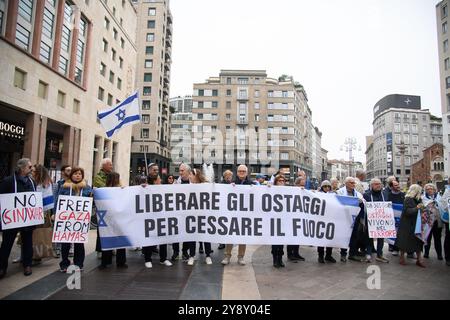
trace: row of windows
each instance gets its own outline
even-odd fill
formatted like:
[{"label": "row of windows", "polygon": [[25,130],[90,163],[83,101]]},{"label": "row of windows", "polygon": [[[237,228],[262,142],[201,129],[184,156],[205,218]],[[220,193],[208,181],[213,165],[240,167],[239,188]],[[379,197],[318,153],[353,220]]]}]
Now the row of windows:
[{"label": "row of windows", "polygon": [[[101,87],[99,87],[98,92],[98,100],[104,102],[105,98],[105,89],[104,89]],[[107,96],[107,100],[106,102],[108,106],[113,106],[114,101],[113,96],[109,92]],[[120,100],[116,99],[115,102],[116,105],[120,103]]]},{"label": "row of windows", "polygon": [[[289,98],[290,93],[288,92],[290,91],[277,91],[269,90],[267,93],[267,97],[278,98]],[[219,96],[219,91],[218,89],[208,90],[202,89],[198,89],[198,96],[202,97],[203,96]],[[238,96],[241,98],[248,98],[248,90],[246,89],[239,89]],[[260,90],[254,90],[254,97],[259,99],[260,95]],[[226,89],[226,96],[232,96],[232,90],[230,89]]]},{"label": "row of windows", "polygon": [[[110,21],[106,16],[104,19],[104,26],[108,31],[110,28]],[[112,35],[115,40],[118,40],[118,33],[117,29],[113,27],[112,30]],[[125,41],[121,36],[120,40],[120,44],[121,48],[125,49]]]},{"label": "row of windows", "polygon": [[[15,68],[14,79],[14,86],[23,90],[26,90],[27,86],[27,72],[24,71],[18,68]],[[39,79],[37,96],[42,99],[47,100],[48,98],[49,85],[43,81]],[[66,94],[62,91],[58,90],[57,97],[57,105],[65,109],[67,101]],[[73,99],[72,109],[74,113],[80,114],[80,101],[76,99]]]},{"label": "row of windows", "polygon": [[[24,50],[30,52],[34,32],[41,32],[41,40],[39,46],[39,59],[46,64],[51,64],[54,55],[53,48],[56,41],[61,40],[61,46],[59,54],[56,61],[58,62],[57,71],[67,77],[69,73],[70,62],[73,39],[73,34],[72,30],[73,26],[74,10],[72,7],[73,3],[69,1],[64,1],[64,16],[61,34],[61,39],[55,39],[56,5],[55,0],[45,2],[42,19],[42,30],[34,30],[34,22],[35,2],[30,0],[19,0],[15,43]],[[75,44],[76,48],[75,81],[80,84],[82,83],[85,55],[85,44],[87,40],[87,30],[88,24],[86,19],[82,14],[79,24],[79,31],[78,38]],[[0,29],[3,25],[3,19],[4,13],[0,10]]]},{"label": "row of windows", "polygon": [[[106,77],[106,63],[105,65],[102,61],[101,63],[100,68],[100,74],[105,77]],[[110,69],[109,76],[109,80],[111,84],[114,84],[115,82],[115,73],[111,70]],[[117,87],[120,91],[122,88],[122,79],[119,77],[117,77]]]}]

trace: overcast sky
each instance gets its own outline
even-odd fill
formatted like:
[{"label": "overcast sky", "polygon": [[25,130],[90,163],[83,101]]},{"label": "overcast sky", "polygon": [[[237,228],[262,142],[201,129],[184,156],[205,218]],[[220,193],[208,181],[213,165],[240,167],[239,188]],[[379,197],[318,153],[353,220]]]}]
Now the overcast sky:
[{"label": "overcast sky", "polygon": [[171,96],[192,94],[193,83],[205,81],[209,76],[218,76],[221,69],[266,69],[269,77],[276,78],[282,74],[290,74],[305,87],[313,114],[313,122],[323,132],[322,146],[329,151],[328,158],[348,158],[348,154],[339,150],[346,137],[356,137],[362,151],[355,154],[355,160],[365,161],[365,136],[372,135],[373,108],[377,101],[387,95],[396,93],[422,96],[422,108],[429,108],[433,114],[441,116],[440,105],[439,72],[435,5],[440,1],[434,0],[250,0],[170,0],[174,23],[173,48],[173,61],[171,75]]}]

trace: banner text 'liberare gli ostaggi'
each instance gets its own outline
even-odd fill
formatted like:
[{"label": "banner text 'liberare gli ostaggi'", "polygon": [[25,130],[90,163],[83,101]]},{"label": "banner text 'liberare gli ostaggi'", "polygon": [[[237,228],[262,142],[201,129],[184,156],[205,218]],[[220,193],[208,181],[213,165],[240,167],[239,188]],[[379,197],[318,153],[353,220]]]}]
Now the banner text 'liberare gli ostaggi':
[{"label": "banner text 'liberare gli ostaggi'", "polygon": [[215,184],[186,184],[182,185],[160,185],[143,187],[139,186],[124,188],[102,188],[94,190],[94,198],[97,212],[102,248],[107,249],[126,247],[137,247],[191,241],[237,244],[259,244],[263,245],[276,244],[294,244],[335,247],[347,247],[354,218],[360,211],[358,199],[338,196],[333,194],[315,193],[294,187],[238,186]]},{"label": "banner text 'liberare gli ostaggi'", "polygon": [[2,230],[13,229],[44,224],[44,214],[42,197],[42,193],[38,192],[25,192],[21,193],[0,194],[0,206]]}]

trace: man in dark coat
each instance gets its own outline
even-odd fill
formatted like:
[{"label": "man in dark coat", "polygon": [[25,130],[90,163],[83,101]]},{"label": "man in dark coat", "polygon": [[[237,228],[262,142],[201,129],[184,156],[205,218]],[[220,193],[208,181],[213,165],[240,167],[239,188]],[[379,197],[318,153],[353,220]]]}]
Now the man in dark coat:
[{"label": "man in dark coat", "polygon": [[[32,267],[33,247],[32,239],[34,226],[29,227],[17,228],[12,229],[3,230],[3,238],[0,250],[0,279],[2,279],[6,274],[8,266],[8,260],[15,240],[18,232],[21,232],[22,244],[22,261],[24,269],[24,275],[28,276],[32,274],[31,265]],[[27,192],[36,192],[36,184],[30,176],[32,170],[32,166],[30,159],[24,158],[19,160],[18,161],[15,173],[11,176],[4,179],[0,186],[0,194],[5,194]]]}]

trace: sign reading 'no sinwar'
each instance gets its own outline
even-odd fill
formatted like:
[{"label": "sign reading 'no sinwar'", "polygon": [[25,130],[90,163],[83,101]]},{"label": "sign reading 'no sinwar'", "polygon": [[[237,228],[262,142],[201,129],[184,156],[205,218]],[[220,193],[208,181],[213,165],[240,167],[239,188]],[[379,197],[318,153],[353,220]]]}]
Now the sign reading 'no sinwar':
[{"label": "sign reading 'no sinwar'", "polygon": [[90,222],[92,210],[92,198],[73,196],[59,196],[58,200],[52,241],[56,243],[88,243],[88,235],[90,228]]},{"label": "sign reading 'no sinwar'", "polygon": [[397,232],[395,226],[395,221],[393,208],[392,206],[392,202],[366,202],[367,214],[367,219],[369,230],[369,238],[375,239],[382,238],[396,238]]},{"label": "sign reading 'no sinwar'", "polygon": [[0,194],[0,206],[2,230],[12,229],[44,224],[44,219],[42,197],[42,193],[38,192],[22,192],[24,193]]}]

